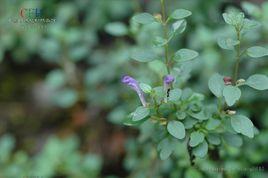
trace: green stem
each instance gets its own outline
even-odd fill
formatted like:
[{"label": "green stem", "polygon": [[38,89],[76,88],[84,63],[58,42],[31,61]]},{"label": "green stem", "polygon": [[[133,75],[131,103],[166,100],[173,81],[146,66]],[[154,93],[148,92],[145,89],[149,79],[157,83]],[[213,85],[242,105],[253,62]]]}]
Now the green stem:
[{"label": "green stem", "polygon": [[195,165],[194,158],[195,160],[195,157],[192,152],[192,149],[189,145],[190,138],[188,138],[187,145],[187,149],[189,157],[190,165],[193,166]]},{"label": "green stem", "polygon": [[240,31],[239,29],[236,29],[237,41],[238,39],[239,43],[236,49],[236,62],[234,67],[233,80],[233,84],[235,84],[238,78],[239,69],[239,65],[241,56],[241,40],[240,42],[241,38]]},{"label": "green stem", "polygon": [[221,113],[222,109],[222,98],[220,96],[218,99],[218,112]]},{"label": "green stem", "polygon": [[[161,4],[162,18],[162,23],[164,32],[164,36],[165,40],[168,40],[167,24],[166,13],[165,1],[163,0],[161,0]],[[167,69],[169,75],[170,71],[169,57],[168,55],[169,47],[167,42],[164,46],[165,50],[165,62]]]},{"label": "green stem", "polygon": [[158,105],[155,97],[153,95],[154,107],[156,110],[157,116],[160,116],[159,107],[159,105]]}]

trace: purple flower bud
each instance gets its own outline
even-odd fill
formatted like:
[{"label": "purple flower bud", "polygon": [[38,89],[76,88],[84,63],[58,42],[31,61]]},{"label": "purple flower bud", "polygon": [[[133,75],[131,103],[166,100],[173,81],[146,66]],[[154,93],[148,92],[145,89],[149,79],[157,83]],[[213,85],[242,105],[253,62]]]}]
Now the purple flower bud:
[{"label": "purple flower bud", "polygon": [[172,75],[166,75],[163,80],[164,86],[164,91],[166,94],[166,98],[165,96],[164,100],[166,103],[169,96],[169,94],[171,87],[171,86],[175,79]]},{"label": "purple flower bud", "polygon": [[174,82],[175,78],[171,75],[166,75],[163,80],[165,81],[163,81],[164,85],[164,90],[166,91],[170,89],[173,82]]},{"label": "purple flower bud", "polygon": [[164,82],[166,85],[170,85],[174,82],[175,78],[171,75],[166,75],[164,78]]},{"label": "purple flower bud", "polygon": [[121,80],[122,83],[125,84],[130,87],[137,92],[138,95],[143,106],[146,107],[147,104],[143,93],[138,83],[135,79],[131,77],[126,75],[127,76],[123,76]]}]

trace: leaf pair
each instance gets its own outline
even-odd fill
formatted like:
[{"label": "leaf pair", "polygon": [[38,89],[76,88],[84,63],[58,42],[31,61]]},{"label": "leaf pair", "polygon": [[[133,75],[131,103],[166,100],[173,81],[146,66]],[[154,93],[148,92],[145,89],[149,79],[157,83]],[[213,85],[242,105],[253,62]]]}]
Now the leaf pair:
[{"label": "leaf pair", "polygon": [[241,90],[237,87],[241,85],[246,85],[253,88],[257,90],[267,90],[268,88],[268,77],[265,75],[259,74],[255,74],[251,76],[242,84],[235,86],[229,85],[225,86],[223,78],[224,77],[220,75],[216,73],[217,74],[212,75],[212,76],[209,80],[208,85],[210,90],[216,97],[221,98],[219,97],[224,97],[226,102],[228,106],[230,106],[234,105],[237,100],[241,97]]},{"label": "leaf pair", "polygon": [[259,25],[259,23],[253,20],[252,20],[245,18],[245,16],[243,12],[242,12],[230,11],[232,12],[224,13],[223,14],[223,18],[226,23],[235,27],[237,31],[248,30],[250,30],[258,27]]},{"label": "leaf pair", "polygon": [[236,86],[229,85],[225,86],[223,78],[223,76],[222,76],[217,73],[216,72],[209,80],[208,85],[210,90],[215,96],[219,98],[224,97],[225,100],[228,106],[230,106],[234,105],[237,100],[241,97],[241,93],[240,89]]},{"label": "leaf pair", "polygon": [[205,139],[205,135],[201,132],[199,131],[196,131],[192,132],[190,136],[189,144],[191,147],[195,147],[193,149],[193,154],[198,157],[205,157],[208,151],[208,144]]},{"label": "leaf pair", "polygon": [[[136,15],[133,18],[134,21],[140,24],[147,25],[145,24],[149,24],[157,21],[156,20],[151,14],[147,13],[140,13]],[[190,11],[183,9],[178,9],[174,11],[169,17],[167,21],[171,20],[172,19],[176,20],[180,20],[185,18],[191,15],[192,13]]]}]

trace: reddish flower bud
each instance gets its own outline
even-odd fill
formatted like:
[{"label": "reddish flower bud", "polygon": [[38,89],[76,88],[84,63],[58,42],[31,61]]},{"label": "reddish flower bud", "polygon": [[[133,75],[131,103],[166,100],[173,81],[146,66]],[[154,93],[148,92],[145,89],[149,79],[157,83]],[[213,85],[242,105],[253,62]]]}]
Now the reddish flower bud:
[{"label": "reddish flower bud", "polygon": [[232,83],[232,78],[230,77],[224,77],[223,80],[226,86],[227,85],[231,85]]}]

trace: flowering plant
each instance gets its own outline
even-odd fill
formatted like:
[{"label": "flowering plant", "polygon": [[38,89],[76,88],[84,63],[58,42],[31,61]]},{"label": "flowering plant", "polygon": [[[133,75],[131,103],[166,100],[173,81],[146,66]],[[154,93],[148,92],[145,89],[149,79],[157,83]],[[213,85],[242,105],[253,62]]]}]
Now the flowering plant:
[{"label": "flowering plant", "polygon": [[268,49],[259,46],[255,46],[244,50],[242,48],[242,36],[252,29],[258,27],[258,22],[246,18],[242,12],[231,11],[222,15],[226,23],[234,27],[236,34],[236,39],[228,38],[219,38],[218,43],[221,48],[235,51],[236,55],[233,76],[231,77],[223,76],[217,73],[213,75],[208,82],[208,86],[210,90],[217,98],[217,103],[210,103],[206,101],[204,95],[193,91],[189,88],[179,88],[179,82],[181,67],[183,63],[191,61],[198,57],[198,52],[187,48],[180,49],[172,55],[170,55],[169,44],[173,38],[185,31],[187,24],[186,18],[193,14],[189,11],[184,9],[178,9],[173,12],[167,17],[165,10],[165,1],[161,0],[162,14],[158,14],[154,16],[148,13],[144,13],[138,14],[133,17],[133,22],[143,25],[154,23],[161,24],[163,36],[155,36],[155,48],[163,48],[163,54],[159,57],[154,50],[150,50],[134,51],[132,55],[133,59],[140,62],[149,62],[160,58],[164,58],[166,72],[161,86],[152,87],[144,83],[140,83],[131,76],[124,76],[121,81],[136,91],[140,99],[142,106],[137,107],[135,111],[130,114],[125,124],[130,125],[142,126],[144,124],[152,124],[150,135],[148,139],[157,145],[157,149],[162,160],[167,159],[176,148],[176,142],[184,143],[188,151],[191,165],[193,165],[195,157],[204,158],[207,154],[209,149],[218,151],[217,150],[226,144],[238,147],[243,143],[242,135],[252,139],[258,132],[252,122],[246,115],[236,112],[232,107],[237,104],[241,96],[241,87],[246,85],[257,90],[268,90],[268,77],[261,74],[255,74],[246,79],[238,79],[239,75],[239,65],[242,57],[247,54],[249,57],[256,58],[268,55]]}]

